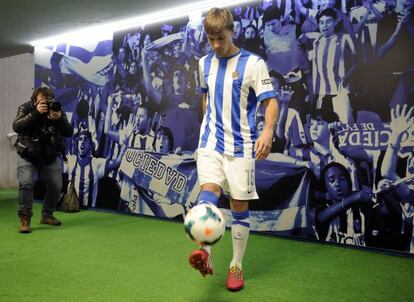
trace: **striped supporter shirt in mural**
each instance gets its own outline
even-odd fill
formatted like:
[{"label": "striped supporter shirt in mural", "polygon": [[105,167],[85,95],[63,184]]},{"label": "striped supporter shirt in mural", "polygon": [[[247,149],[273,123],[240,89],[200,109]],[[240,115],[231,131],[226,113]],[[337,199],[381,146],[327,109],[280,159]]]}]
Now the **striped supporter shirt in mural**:
[{"label": "striped supporter shirt in mural", "polygon": [[102,178],[105,174],[105,171],[107,159],[105,158],[91,158],[90,162],[84,166],[80,165],[77,159],[77,155],[67,155],[67,167],[69,175],[70,180],[73,184],[78,195],[78,199],[80,204],[84,206],[96,207],[96,199],[98,191],[98,180]]},{"label": "striped supporter shirt in mural", "polygon": [[356,52],[355,48],[350,36],[347,34],[336,34],[327,38],[322,36],[314,41],[312,66],[313,74],[313,87],[315,94],[322,95],[338,95],[340,88],[347,88],[345,87],[340,87],[341,82],[347,71],[347,62]]},{"label": "striped supporter shirt in mural", "polygon": [[219,57],[212,53],[200,59],[199,63],[200,73],[200,83],[203,93],[207,93],[207,109],[202,123],[199,144],[199,148],[205,148],[216,151],[222,154],[238,157],[252,158],[255,156],[253,148],[256,137],[255,131],[256,127],[255,115],[258,102],[271,98],[276,97],[265,63],[261,57],[242,49],[231,57],[223,58]]}]

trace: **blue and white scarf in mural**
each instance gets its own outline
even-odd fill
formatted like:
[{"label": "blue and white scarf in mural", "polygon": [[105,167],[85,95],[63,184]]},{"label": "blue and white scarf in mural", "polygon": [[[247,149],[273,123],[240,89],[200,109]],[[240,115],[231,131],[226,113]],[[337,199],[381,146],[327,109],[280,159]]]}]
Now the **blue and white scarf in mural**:
[{"label": "blue and white scarf in mural", "polygon": [[[251,230],[256,231],[265,231],[289,234],[305,231],[306,227],[306,207],[308,203],[309,187],[309,176],[306,168],[280,161],[256,161],[256,184],[260,199],[250,203],[251,215]],[[162,154],[134,149],[128,149],[123,158],[120,168],[120,173],[131,181],[135,186],[163,196],[175,203],[182,205],[183,211],[187,210],[195,204],[200,190],[197,178],[196,159],[191,155],[180,156],[173,154]],[[227,217],[227,221],[231,224],[231,214],[227,203],[222,210]]]}]

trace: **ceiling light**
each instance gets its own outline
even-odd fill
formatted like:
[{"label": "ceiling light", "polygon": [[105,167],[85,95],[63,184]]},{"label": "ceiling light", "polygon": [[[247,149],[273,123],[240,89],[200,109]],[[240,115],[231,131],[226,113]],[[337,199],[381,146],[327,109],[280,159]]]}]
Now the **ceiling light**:
[{"label": "ceiling light", "polygon": [[[208,0],[179,6],[166,10],[154,12],[149,14],[126,19],[114,22],[91,27],[84,28],[80,30],[57,35],[29,42],[33,46],[50,46],[62,42],[71,43],[69,42],[92,41],[98,41],[112,39],[113,32],[134,27],[156,23],[180,18],[185,16],[189,16],[194,13],[198,13],[206,11],[213,7],[224,7],[236,4],[234,0]],[[247,2],[252,2],[252,0],[237,0],[237,6]]]}]

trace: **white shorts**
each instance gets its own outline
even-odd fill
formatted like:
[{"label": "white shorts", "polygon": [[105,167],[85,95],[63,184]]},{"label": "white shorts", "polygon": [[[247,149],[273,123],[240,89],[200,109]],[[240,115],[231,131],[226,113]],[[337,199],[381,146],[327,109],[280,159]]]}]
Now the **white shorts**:
[{"label": "white shorts", "polygon": [[243,158],[230,156],[206,149],[207,148],[199,148],[197,151],[197,167],[198,177],[200,185],[208,183],[213,183],[219,185],[224,191],[228,191],[233,199],[244,200],[258,199],[259,197],[256,191],[255,182],[255,159],[251,158]]}]

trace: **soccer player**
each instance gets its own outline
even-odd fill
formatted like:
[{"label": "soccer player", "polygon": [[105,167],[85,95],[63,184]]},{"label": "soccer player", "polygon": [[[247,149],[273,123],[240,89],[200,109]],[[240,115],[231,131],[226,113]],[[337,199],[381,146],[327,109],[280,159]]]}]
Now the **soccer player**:
[{"label": "soccer player", "polygon": [[[204,26],[208,40],[214,52],[207,55],[200,59],[199,64],[200,83],[203,93],[202,100],[204,117],[201,127],[197,160],[197,168],[201,191],[198,198],[198,204],[211,203],[216,205],[223,190],[228,187],[231,198],[230,205],[233,219],[232,224],[233,258],[230,264],[227,282],[227,286],[229,290],[237,291],[243,288],[242,262],[248,238],[250,223],[249,219],[248,200],[258,198],[255,186],[255,160],[261,160],[266,158],[270,152],[276,121],[278,117],[278,109],[275,95],[265,62],[258,56],[234,45],[232,38],[234,27],[232,15],[228,9],[212,8],[205,17]],[[211,246],[204,246],[192,252],[189,258],[190,264],[204,276],[213,273],[210,255],[211,251]],[[256,108],[261,101],[265,103],[265,128],[256,141],[255,122]]]}]

